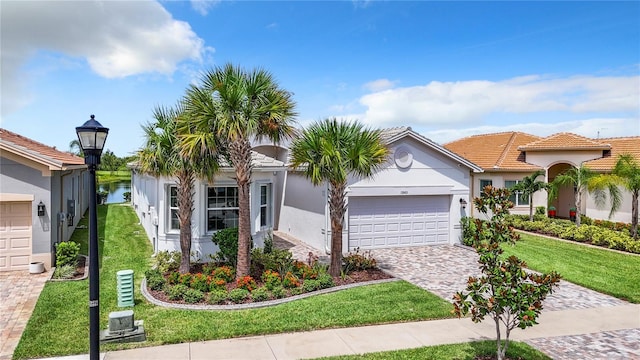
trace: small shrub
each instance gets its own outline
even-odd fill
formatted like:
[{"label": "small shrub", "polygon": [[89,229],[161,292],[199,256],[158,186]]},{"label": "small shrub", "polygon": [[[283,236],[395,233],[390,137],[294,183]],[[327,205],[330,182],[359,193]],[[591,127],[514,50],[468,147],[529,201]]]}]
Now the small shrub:
[{"label": "small shrub", "polygon": [[226,292],[226,286],[227,282],[225,280],[218,278],[212,278],[209,284],[209,291],[225,290]]},{"label": "small shrub", "polygon": [[228,228],[218,231],[213,235],[212,240],[219,248],[219,250],[216,255],[218,258],[220,260],[231,265],[232,267],[236,267],[238,248],[238,228],[236,227],[234,228]]},{"label": "small shrub", "polygon": [[299,295],[303,293],[303,289],[300,287],[290,288],[290,293],[292,296]]},{"label": "small shrub", "polygon": [[277,287],[281,286],[282,282],[280,278],[280,274],[274,271],[270,270],[267,270],[262,274],[261,279],[267,289],[272,290],[276,287]]},{"label": "small shrub", "polygon": [[191,285],[191,281],[193,277],[193,275],[189,273],[185,273],[187,274],[180,274],[178,279],[178,283],[184,285],[188,287]]},{"label": "small shrub", "polygon": [[62,267],[66,265],[76,266],[80,250],[80,244],[72,241],[67,241],[58,243],[56,249],[56,267]]},{"label": "small shrub", "polygon": [[236,284],[237,288],[242,289],[249,291],[256,289],[257,285],[254,279],[250,276],[245,276],[238,279]]},{"label": "small shrub", "polygon": [[309,279],[313,279],[317,278],[317,273],[312,267],[305,263],[299,261],[295,261],[294,264],[294,274],[299,278],[304,279],[302,280]]},{"label": "small shrub", "polygon": [[546,208],[543,206],[536,206],[535,210],[535,214],[533,215],[541,215],[545,216],[546,214]]},{"label": "small shrub", "polygon": [[187,289],[183,295],[183,299],[188,303],[197,303],[203,300],[204,298],[204,294],[202,291],[195,289]]},{"label": "small shrub", "polygon": [[248,298],[250,293],[247,289],[238,288],[231,290],[229,293],[229,298],[232,302],[236,303],[240,303],[244,301]]},{"label": "small shrub", "polygon": [[168,288],[166,292],[167,296],[172,300],[182,300],[184,295],[189,289],[186,285],[181,284],[177,284]]},{"label": "small shrub", "polygon": [[295,288],[300,286],[300,282],[298,278],[291,272],[287,272],[284,277],[282,281],[282,283],[283,287],[288,288],[290,289]]},{"label": "small shrub", "polygon": [[356,271],[372,269],[376,267],[376,261],[373,257],[371,251],[366,251],[360,255],[359,248],[356,248],[355,253],[350,252],[345,256],[343,258],[343,264],[353,271]]},{"label": "small shrub", "polygon": [[125,202],[130,202],[131,200],[131,192],[129,191],[123,193],[123,197]]},{"label": "small shrub", "polygon": [[276,286],[278,287],[275,287],[271,290],[273,297],[277,299],[284,298],[287,294],[287,292],[285,288],[281,286]]},{"label": "small shrub", "polygon": [[322,289],[333,287],[335,284],[333,277],[327,273],[324,273],[319,275],[317,281],[318,281],[320,286],[319,288]]},{"label": "small shrub", "polygon": [[252,299],[257,302],[259,302],[269,300],[270,296],[269,291],[266,287],[262,287],[255,289],[251,294]]},{"label": "small shrub", "polygon": [[264,271],[269,270],[275,271],[281,274],[285,274],[288,271],[292,271],[294,261],[291,253],[287,250],[273,249],[271,253],[265,253],[260,249],[254,249],[251,254],[252,262],[252,266],[251,273],[256,276],[260,276]]},{"label": "small shrub", "polygon": [[234,280],[235,276],[235,270],[227,266],[222,266],[214,269],[212,273],[211,273],[214,278],[221,279],[228,283]]},{"label": "small shrub", "polygon": [[315,291],[321,289],[321,285],[319,280],[310,279],[303,281],[302,288],[304,292],[310,292]]},{"label": "small shrub", "polygon": [[54,270],[53,278],[60,279],[68,279],[73,277],[76,271],[76,267],[68,264],[62,266],[56,267],[55,272]]},{"label": "small shrub", "polygon": [[154,263],[153,267],[158,269],[163,274],[170,272],[177,271],[179,267],[181,260],[181,252],[175,251],[170,252],[165,250],[157,253],[154,259]]},{"label": "small shrub", "polygon": [[203,263],[202,271],[204,274],[213,275],[214,270],[218,267],[216,263],[214,262],[209,262],[204,264]]},{"label": "small shrub", "polygon": [[145,276],[148,288],[152,290],[162,290],[166,282],[165,278],[162,275],[159,270],[155,269],[150,269],[145,272]]},{"label": "small shrub", "polygon": [[174,285],[178,283],[180,278],[180,273],[177,271],[173,271],[168,275],[167,279],[169,283],[169,284]]},{"label": "small shrub", "polygon": [[264,240],[264,244],[263,251],[265,254],[269,254],[272,253],[273,249],[273,236],[271,232],[269,231]]},{"label": "small shrub", "polygon": [[212,290],[209,294],[207,301],[210,304],[220,304],[224,303],[227,299],[228,298],[228,294],[226,290],[222,290],[218,289],[219,290]]},{"label": "small shrub", "polygon": [[202,292],[206,292],[209,291],[209,284],[211,279],[207,276],[201,273],[198,273],[193,276],[190,283],[190,288],[198,290]]}]

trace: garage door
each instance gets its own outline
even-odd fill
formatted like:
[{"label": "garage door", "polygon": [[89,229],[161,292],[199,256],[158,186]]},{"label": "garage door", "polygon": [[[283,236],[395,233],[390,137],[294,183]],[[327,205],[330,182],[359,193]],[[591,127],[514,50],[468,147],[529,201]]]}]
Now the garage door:
[{"label": "garage door", "polygon": [[449,196],[412,196],[410,197],[350,197],[348,208],[349,249],[368,249],[449,243]]},{"label": "garage door", "polygon": [[29,268],[30,261],[32,232],[31,217],[31,202],[0,202],[0,271],[25,270]]}]

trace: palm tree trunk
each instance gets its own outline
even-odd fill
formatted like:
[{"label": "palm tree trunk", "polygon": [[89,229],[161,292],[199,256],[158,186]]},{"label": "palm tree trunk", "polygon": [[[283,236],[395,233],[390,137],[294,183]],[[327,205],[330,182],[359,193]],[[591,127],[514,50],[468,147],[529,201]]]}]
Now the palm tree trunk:
[{"label": "palm tree trunk", "polygon": [[190,256],[192,239],[191,236],[191,219],[193,211],[193,191],[195,178],[193,172],[186,170],[179,172],[177,178],[178,216],[180,227],[180,235],[181,261],[179,271],[182,274],[190,272]]},{"label": "palm tree trunk", "polygon": [[345,184],[339,183],[331,183],[330,190],[330,196],[329,203],[330,209],[331,229],[332,233],[331,238],[331,261],[329,269],[329,274],[332,276],[339,276],[342,268],[342,238],[343,222],[345,211]]},{"label": "palm tree trunk", "polygon": [[529,217],[529,221],[533,221],[533,210],[532,195],[529,195],[529,205],[530,209]]},{"label": "palm tree trunk", "polygon": [[576,225],[578,228],[581,224],[581,205],[582,191],[579,186],[575,196],[576,220]]},{"label": "palm tree trunk", "polygon": [[639,213],[638,205],[639,195],[640,191],[637,190],[632,192],[632,212],[631,216],[632,220],[631,225],[631,235],[634,239],[638,237],[638,211]]},{"label": "palm tree trunk", "polygon": [[238,250],[236,276],[238,279],[244,276],[249,275],[251,258],[250,259],[251,236],[250,210],[250,192],[251,170],[251,147],[249,142],[245,139],[239,139],[229,144],[229,150],[232,162],[235,168],[236,179],[238,187],[239,217],[238,222]]}]

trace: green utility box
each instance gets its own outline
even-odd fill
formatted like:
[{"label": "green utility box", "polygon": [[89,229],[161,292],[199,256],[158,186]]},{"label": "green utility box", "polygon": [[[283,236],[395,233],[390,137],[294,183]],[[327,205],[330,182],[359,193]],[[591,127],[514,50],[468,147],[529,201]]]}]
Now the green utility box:
[{"label": "green utility box", "polygon": [[134,270],[122,270],[117,272],[117,281],[118,303],[118,307],[125,307],[134,306]]}]

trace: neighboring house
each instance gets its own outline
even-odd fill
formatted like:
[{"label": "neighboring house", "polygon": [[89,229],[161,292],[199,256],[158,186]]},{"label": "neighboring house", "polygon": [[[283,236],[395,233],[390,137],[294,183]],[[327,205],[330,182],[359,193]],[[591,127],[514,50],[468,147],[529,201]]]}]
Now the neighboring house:
[{"label": "neighboring house", "polygon": [[[483,171],[478,166],[413,131],[408,127],[385,129],[382,136],[392,152],[386,167],[367,180],[352,179],[347,185],[346,200],[348,204],[343,237],[343,252],[359,248],[363,250],[368,249],[437,244],[451,244],[459,242],[461,234],[460,218],[468,215],[470,197],[469,184],[474,172]],[[286,174],[283,199],[280,211],[278,230],[291,235],[319,249],[329,252],[330,248],[331,229],[326,186],[314,187],[311,182],[294,169],[290,169]]]},{"label": "neighboring house", "polygon": [[82,215],[88,207],[88,176],[84,159],[69,153],[60,151],[7,130],[0,128],[0,271],[28,270],[30,262],[43,262],[49,270],[54,263],[55,244],[69,239]]},{"label": "neighboring house", "polygon": [[[572,166],[578,167],[583,163],[594,171],[610,174],[619,154],[630,153],[640,162],[640,137],[629,137],[592,139],[569,133],[558,133],[544,138],[520,132],[503,132],[471,136],[445,144],[444,147],[462,156],[483,168],[484,172],[480,174],[473,174],[471,185],[473,197],[478,197],[483,186],[490,185],[497,187],[512,187],[523,178],[540,169],[545,171],[544,182],[551,182],[560,174]],[[548,203],[546,191],[539,191],[533,195],[533,206],[554,206],[559,217],[569,218],[569,210],[575,206],[574,188],[567,186],[559,189],[558,197]],[[601,219],[608,219],[609,207],[598,209],[592,196],[586,193],[581,213],[592,218]],[[623,201],[620,209],[610,220],[627,222],[631,222],[631,195],[623,190]],[[528,198],[515,194],[512,196],[515,206],[511,213],[528,214],[529,208]]]},{"label": "neighboring house", "polygon": [[[214,254],[218,248],[212,243],[212,236],[216,231],[238,226],[238,188],[234,178],[235,170],[228,165],[223,165],[212,183],[202,180],[196,180],[194,196],[194,207],[192,217],[192,256],[195,261],[209,261],[208,255]],[[131,199],[134,209],[154,248],[154,252],[163,251],[180,251],[179,229],[176,179],[169,177],[156,177],[138,172],[135,162],[128,165],[132,169],[131,192]],[[274,189],[279,174],[286,170],[285,163],[253,150],[253,169],[250,190],[251,233],[254,241],[258,246],[262,246],[265,235],[273,229],[275,208],[274,195],[278,192]]]}]

